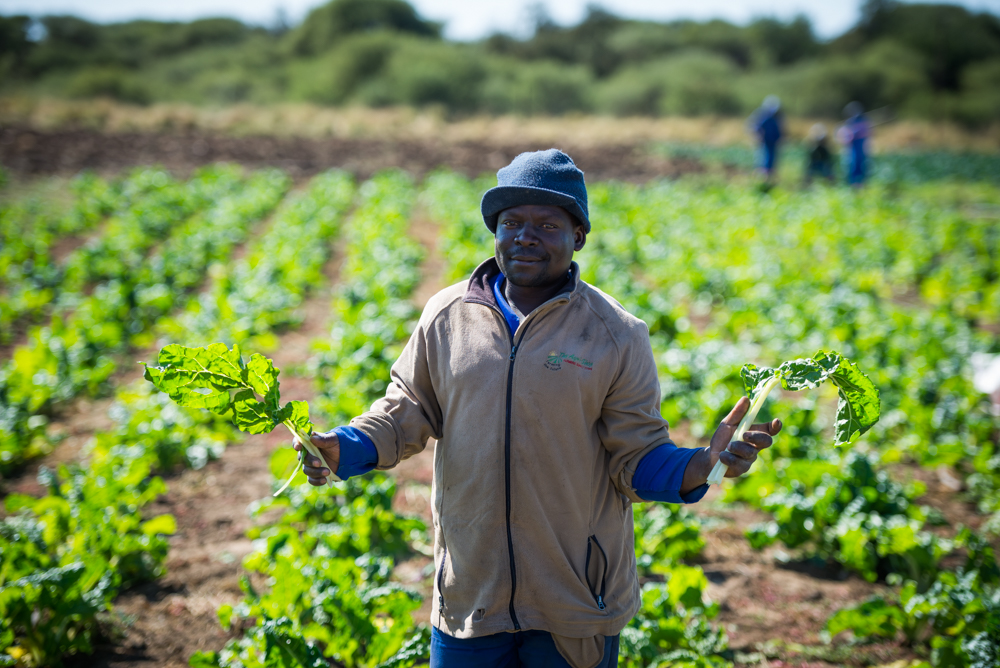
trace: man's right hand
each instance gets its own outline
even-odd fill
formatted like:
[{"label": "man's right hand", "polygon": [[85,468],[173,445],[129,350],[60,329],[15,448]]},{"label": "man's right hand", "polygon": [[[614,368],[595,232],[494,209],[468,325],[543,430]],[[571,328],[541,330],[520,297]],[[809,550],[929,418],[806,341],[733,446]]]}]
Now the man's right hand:
[{"label": "man's right hand", "polygon": [[324,468],[319,458],[308,453],[297,436],[293,438],[293,447],[300,452],[303,458],[303,471],[306,475],[310,484],[314,486],[323,486],[327,484],[327,478],[339,468],[340,449],[339,440],[335,433],[333,431],[326,433],[313,432],[309,438],[321,453],[327,464],[331,468]]}]

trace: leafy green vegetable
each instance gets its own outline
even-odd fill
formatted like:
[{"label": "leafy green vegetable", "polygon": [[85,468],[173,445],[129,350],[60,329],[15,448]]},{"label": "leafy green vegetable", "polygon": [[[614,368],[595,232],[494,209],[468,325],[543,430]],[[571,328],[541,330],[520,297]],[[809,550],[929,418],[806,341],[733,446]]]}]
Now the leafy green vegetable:
[{"label": "leafy green vegetable", "polygon": [[[322,455],[309,438],[313,431],[307,403],[303,401],[292,401],[280,407],[278,372],[271,360],[257,353],[252,354],[248,361],[244,362],[238,344],[229,349],[224,343],[215,343],[205,347],[187,347],[177,344],[166,345],[159,353],[157,366],[146,365],[145,378],[180,406],[206,409],[220,415],[230,414],[234,425],[241,430],[252,434],[269,433],[279,424],[284,424],[292,434],[300,439],[309,453],[319,458],[323,466],[330,469]],[[281,494],[298,472],[298,467],[285,484],[274,495]],[[334,472],[331,468],[332,478],[337,479]]]},{"label": "leafy green vegetable", "polygon": [[792,480],[790,485],[757,501],[759,508],[774,514],[774,520],[750,526],[746,535],[752,547],[760,549],[780,541],[792,549],[808,546],[815,555],[825,559],[832,559],[872,582],[892,574],[912,579],[925,589],[938,573],[939,563],[953,548],[952,542],[923,530],[928,511],[914,502],[926,489],[920,482],[905,486],[891,480],[886,471],[876,471],[874,456],[853,452],[844,458],[840,467],[823,476],[821,483],[810,491],[800,480]]},{"label": "leafy green vegetable", "polygon": [[921,593],[917,582],[907,581],[899,591],[897,600],[875,597],[857,606],[841,609],[828,620],[825,630],[831,637],[845,631],[851,631],[856,639],[879,638],[893,638],[901,632],[909,645],[930,648],[930,664],[936,668],[983,668],[996,666],[1000,644],[1000,573],[992,547],[982,537],[964,528],[955,539],[966,551],[965,563],[955,572],[945,571],[939,572],[932,585]]},{"label": "leafy green vegetable", "polygon": [[[736,439],[741,438],[744,432],[752,425],[771,390],[780,384],[783,389],[793,391],[813,389],[828,380],[838,387],[839,394],[835,433],[835,445],[847,445],[867,431],[878,421],[880,413],[879,391],[867,376],[852,362],[838,353],[819,351],[812,359],[804,358],[785,362],[776,368],[759,368],[752,364],[744,365],[741,372],[744,388],[751,403],[750,407],[734,433]],[[721,460],[716,463],[707,480],[708,484],[720,484],[728,468]]]}]

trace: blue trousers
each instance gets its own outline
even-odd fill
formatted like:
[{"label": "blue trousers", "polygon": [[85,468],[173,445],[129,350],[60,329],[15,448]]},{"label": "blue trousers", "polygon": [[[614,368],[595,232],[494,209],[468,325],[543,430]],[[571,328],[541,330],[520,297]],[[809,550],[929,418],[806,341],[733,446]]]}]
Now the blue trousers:
[{"label": "blue trousers", "polygon": [[[450,636],[433,627],[430,657],[430,668],[569,668],[569,664],[559,653],[549,632],[535,630],[510,633],[501,633],[477,638],[461,639]],[[606,637],[604,657],[597,668],[615,668],[618,664],[619,635]]]},{"label": "blue trousers", "polygon": [[776,167],[778,153],[777,148],[777,142],[773,143],[763,143],[761,148],[760,163],[760,168],[769,173],[773,172]]}]

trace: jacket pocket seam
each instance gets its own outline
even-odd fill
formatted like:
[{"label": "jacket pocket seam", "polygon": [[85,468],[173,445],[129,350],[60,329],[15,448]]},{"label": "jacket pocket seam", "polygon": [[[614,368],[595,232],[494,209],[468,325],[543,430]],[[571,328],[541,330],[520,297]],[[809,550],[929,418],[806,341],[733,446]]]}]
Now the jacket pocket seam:
[{"label": "jacket pocket seam", "polygon": [[437,581],[439,597],[439,614],[443,617],[445,614],[445,603],[443,593],[443,585],[444,571],[446,566],[448,553],[447,546],[444,542],[442,533],[442,540],[443,554],[437,577]]},{"label": "jacket pocket seam", "polygon": [[[596,535],[588,536],[587,555],[585,565],[585,579],[591,594],[597,604],[598,609],[605,612],[607,607],[605,600],[608,563],[607,555],[597,539]],[[592,554],[592,545],[596,545],[603,558],[603,566],[600,585],[600,591],[595,591],[595,586],[590,579],[589,566]]]}]

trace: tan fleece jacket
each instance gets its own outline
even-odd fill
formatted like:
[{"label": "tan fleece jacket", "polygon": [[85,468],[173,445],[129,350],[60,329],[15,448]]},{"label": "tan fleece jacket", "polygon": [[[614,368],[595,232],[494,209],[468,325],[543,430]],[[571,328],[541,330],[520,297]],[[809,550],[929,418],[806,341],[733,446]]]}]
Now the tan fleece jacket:
[{"label": "tan fleece jacket", "polygon": [[533,629],[573,638],[616,635],[638,610],[640,601],[634,551],[632,503],[641,501],[630,484],[637,465],[647,453],[670,440],[667,423],[661,418],[659,387],[647,327],[608,296],[579,279],[575,262],[567,290],[524,317],[513,340],[490,287],[500,269],[492,258],[480,266],[468,281],[445,289],[430,300],[400,358],[393,366],[387,395],[350,423],[370,437],[378,452],[378,469],[388,469],[423,449],[429,438],[437,438],[432,491],[436,573],[432,623],[447,634],[462,638]]}]

